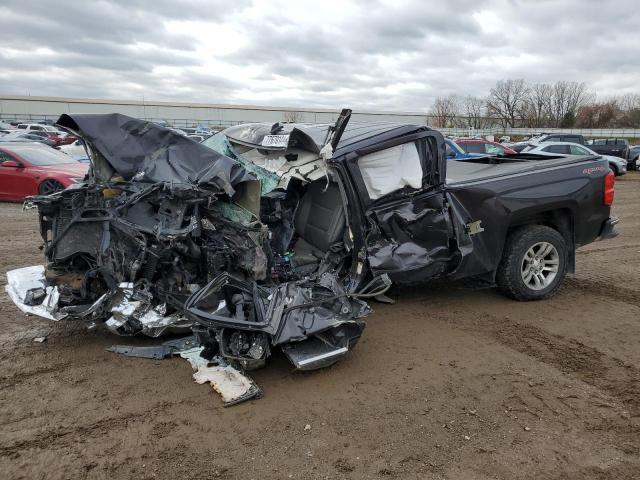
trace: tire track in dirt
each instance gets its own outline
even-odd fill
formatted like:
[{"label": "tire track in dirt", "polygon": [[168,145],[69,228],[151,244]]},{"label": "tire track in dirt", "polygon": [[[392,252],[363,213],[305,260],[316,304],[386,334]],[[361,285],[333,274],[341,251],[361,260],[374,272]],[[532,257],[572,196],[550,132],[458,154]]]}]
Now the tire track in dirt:
[{"label": "tire track in dirt", "polygon": [[14,387],[34,377],[60,371],[61,370],[69,368],[73,366],[72,362],[65,362],[63,363],[49,366],[35,370],[27,371],[21,371],[12,375],[0,377],[0,389],[4,389]]},{"label": "tire track in dirt", "polygon": [[[616,358],[608,356],[596,349],[576,340],[547,332],[535,326],[515,322],[484,313],[474,324],[466,323],[464,328],[487,334],[503,345],[551,366],[588,384],[616,398],[628,408],[632,416],[640,417],[640,369],[625,363]],[[634,429],[640,436],[640,425]]]},{"label": "tire track in dirt", "polygon": [[185,402],[183,400],[174,402],[162,402],[142,412],[133,412],[118,416],[105,418],[85,425],[78,425],[70,427],[57,427],[40,433],[36,436],[17,441],[5,446],[0,446],[0,457],[12,457],[27,449],[41,449],[50,450],[55,446],[62,447],[72,444],[77,444],[76,437],[98,436],[104,436],[113,430],[121,428],[128,428],[132,423],[156,417],[156,413]]},{"label": "tire track in dirt", "polygon": [[640,307],[640,297],[637,290],[622,286],[617,285],[613,289],[611,281],[605,280],[598,280],[583,278],[567,277],[565,280],[565,288],[571,288],[586,292],[590,295],[594,295],[616,301]]},{"label": "tire track in dirt", "polygon": [[624,249],[631,248],[640,248],[640,243],[632,243],[634,244],[612,245],[607,247],[584,249],[583,250],[579,249],[576,252],[577,255],[587,255],[595,253],[600,253],[604,252],[617,251]]}]

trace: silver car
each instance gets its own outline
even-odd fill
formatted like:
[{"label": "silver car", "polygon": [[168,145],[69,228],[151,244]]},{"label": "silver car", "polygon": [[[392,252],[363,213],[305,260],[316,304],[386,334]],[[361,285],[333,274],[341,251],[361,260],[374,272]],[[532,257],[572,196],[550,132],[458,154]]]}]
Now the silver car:
[{"label": "silver car", "polygon": [[567,142],[545,142],[538,144],[533,144],[522,150],[522,153],[530,153],[550,156],[559,155],[594,155],[599,156],[608,161],[611,169],[616,176],[624,175],[627,171],[627,161],[623,158],[607,155],[601,155],[583,145]]}]

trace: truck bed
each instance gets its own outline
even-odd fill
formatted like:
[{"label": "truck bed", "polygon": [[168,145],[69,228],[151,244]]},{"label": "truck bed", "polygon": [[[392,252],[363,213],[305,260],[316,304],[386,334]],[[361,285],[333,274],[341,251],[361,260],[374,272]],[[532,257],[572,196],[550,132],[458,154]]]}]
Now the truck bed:
[{"label": "truck bed", "polygon": [[[591,156],[565,156],[551,157],[528,154],[519,154],[506,157],[481,158],[476,161],[447,161],[446,184],[451,186],[482,181],[512,175],[522,174],[541,170],[558,168],[599,159],[601,157]],[[490,161],[499,163],[487,163]]]}]

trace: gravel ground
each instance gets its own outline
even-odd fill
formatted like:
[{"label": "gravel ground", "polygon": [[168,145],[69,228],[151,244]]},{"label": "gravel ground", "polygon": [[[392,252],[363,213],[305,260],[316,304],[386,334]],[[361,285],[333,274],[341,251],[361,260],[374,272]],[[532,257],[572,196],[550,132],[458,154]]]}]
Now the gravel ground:
[{"label": "gravel ground", "polygon": [[[9,479],[162,478],[173,479],[360,478],[509,479],[640,478],[640,174],[632,172],[618,181],[614,211],[621,219],[618,238],[583,247],[577,254],[577,272],[555,298],[543,302],[519,303],[504,298],[493,290],[472,290],[443,285],[429,285],[394,292],[396,306],[375,304],[361,342],[350,356],[328,370],[294,374],[284,357],[276,355],[267,367],[251,374],[264,391],[264,398],[225,409],[211,388],[193,383],[190,365],[181,358],[159,361],[121,357],[104,351],[106,347],[124,341],[104,331],[88,331],[69,322],[56,324],[21,314],[3,293],[0,298],[0,477]],[[0,204],[0,286],[4,287],[6,269],[42,263],[36,215],[15,204]],[[33,337],[47,335],[46,343],[33,343]]]}]

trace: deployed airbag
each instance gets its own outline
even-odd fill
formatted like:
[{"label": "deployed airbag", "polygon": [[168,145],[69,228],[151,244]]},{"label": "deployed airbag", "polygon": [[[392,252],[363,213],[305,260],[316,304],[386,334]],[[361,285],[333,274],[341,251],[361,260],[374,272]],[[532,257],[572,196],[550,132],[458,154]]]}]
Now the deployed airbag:
[{"label": "deployed airbag", "polygon": [[408,186],[415,189],[421,188],[423,174],[419,154],[415,143],[407,143],[359,157],[358,163],[369,197],[374,200],[394,191]]}]

